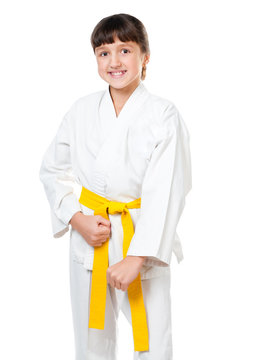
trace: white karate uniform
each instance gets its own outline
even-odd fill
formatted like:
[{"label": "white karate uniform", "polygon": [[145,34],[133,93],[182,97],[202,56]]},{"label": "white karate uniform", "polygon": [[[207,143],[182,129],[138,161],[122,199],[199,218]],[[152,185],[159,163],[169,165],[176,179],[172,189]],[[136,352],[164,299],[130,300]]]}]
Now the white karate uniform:
[{"label": "white karate uniform", "polygon": [[[71,255],[70,264],[70,273],[71,295],[75,341],[76,360],[117,360],[118,346],[117,340],[119,330],[117,324],[120,309],[131,326],[131,312],[127,293],[112,287],[107,283],[106,307],[104,328],[103,330],[88,328],[90,298],[92,271],[86,269],[80,264],[74,261]],[[163,274],[162,276],[141,280],[144,304],[146,310],[149,338],[149,351],[134,351],[131,349],[126,349],[126,354],[133,352],[133,360],[172,360],[173,351],[172,346],[171,306],[170,283],[170,274]]]},{"label": "white karate uniform", "polygon": [[[50,206],[52,223],[53,237],[59,237],[69,230],[69,222],[74,213],[81,210],[84,214],[93,215],[94,211],[79,203],[80,190],[82,186],[112,201],[129,202],[141,197],[141,207],[137,209],[129,209],[135,231],[126,255],[147,256],[140,272],[141,280],[170,275],[170,265],[173,251],[179,263],[183,259],[182,246],[176,228],[185,204],[185,198],[191,187],[191,164],[189,144],[189,134],[185,124],[175,105],[170,101],[150,93],[141,81],[125,104],[117,118],[108,88],[82,97],[76,101],[66,113],[55,137],[44,155],[40,171],[40,178],[43,183]],[[94,248],[88,244],[78,232],[71,228],[70,235],[70,244],[71,258],[88,272],[93,269]],[[121,221],[121,214],[108,215],[111,223],[111,236],[109,240],[109,266],[122,260],[123,231]],[[116,291],[120,306],[123,298],[123,291]]]}]

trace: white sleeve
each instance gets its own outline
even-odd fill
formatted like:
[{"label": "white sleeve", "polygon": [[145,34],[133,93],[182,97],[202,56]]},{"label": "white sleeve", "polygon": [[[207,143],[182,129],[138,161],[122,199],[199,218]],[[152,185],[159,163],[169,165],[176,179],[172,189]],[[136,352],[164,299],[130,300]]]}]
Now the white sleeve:
[{"label": "white sleeve", "polygon": [[81,207],[77,197],[74,192],[75,178],[73,174],[71,162],[69,125],[67,116],[69,112],[65,115],[56,135],[44,155],[40,169],[39,176],[44,186],[45,192],[50,205],[52,230],[55,238],[60,237],[69,230],[69,222],[71,218],[76,212],[81,211]]},{"label": "white sleeve", "polygon": [[153,151],[146,171],[142,186],[140,215],[135,226],[135,231],[128,250],[127,255],[142,256],[146,256],[147,263],[150,264],[155,260],[158,266],[166,266],[170,265],[175,238],[176,228],[185,204],[185,197],[192,187],[191,168],[191,162],[189,144],[189,134],[184,121],[175,107],[171,106],[165,111],[163,124],[164,134],[159,141]]}]

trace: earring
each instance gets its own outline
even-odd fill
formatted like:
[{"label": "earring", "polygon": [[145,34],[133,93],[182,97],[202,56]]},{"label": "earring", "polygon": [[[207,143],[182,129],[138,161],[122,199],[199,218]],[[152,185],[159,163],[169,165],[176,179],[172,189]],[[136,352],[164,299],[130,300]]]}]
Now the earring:
[{"label": "earring", "polygon": [[146,65],[142,67],[142,80],[144,80],[146,76]]}]

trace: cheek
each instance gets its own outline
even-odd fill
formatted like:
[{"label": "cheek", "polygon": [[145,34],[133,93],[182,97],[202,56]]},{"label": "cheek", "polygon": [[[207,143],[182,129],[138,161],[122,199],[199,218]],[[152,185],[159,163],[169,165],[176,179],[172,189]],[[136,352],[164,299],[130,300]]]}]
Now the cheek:
[{"label": "cheek", "polygon": [[106,71],[106,66],[105,61],[101,61],[97,63],[98,67],[98,71],[99,73],[102,72]]},{"label": "cheek", "polygon": [[137,73],[141,71],[142,67],[140,63],[138,62],[134,63],[132,63],[131,67],[133,72]]},{"label": "cheek", "polygon": [[138,72],[141,70],[142,66],[141,61],[138,59],[130,59],[129,66],[133,71]]}]

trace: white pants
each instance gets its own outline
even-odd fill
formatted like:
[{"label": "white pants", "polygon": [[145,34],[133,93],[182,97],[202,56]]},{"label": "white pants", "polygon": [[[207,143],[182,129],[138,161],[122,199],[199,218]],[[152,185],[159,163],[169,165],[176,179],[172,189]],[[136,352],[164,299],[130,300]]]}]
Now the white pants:
[{"label": "white pants", "polygon": [[[75,349],[76,355],[75,360],[117,360],[117,320],[120,308],[131,326],[131,315],[127,292],[116,289],[107,284],[107,292],[104,330],[88,328],[89,316],[89,308],[91,285],[92,271],[84,269],[83,265],[72,260],[72,256],[70,254],[70,285],[72,310],[75,341]],[[170,272],[169,274],[141,281],[149,334],[149,351],[138,352],[131,349],[126,349],[126,353],[133,351],[133,360],[172,360],[171,302],[170,289]]]}]

